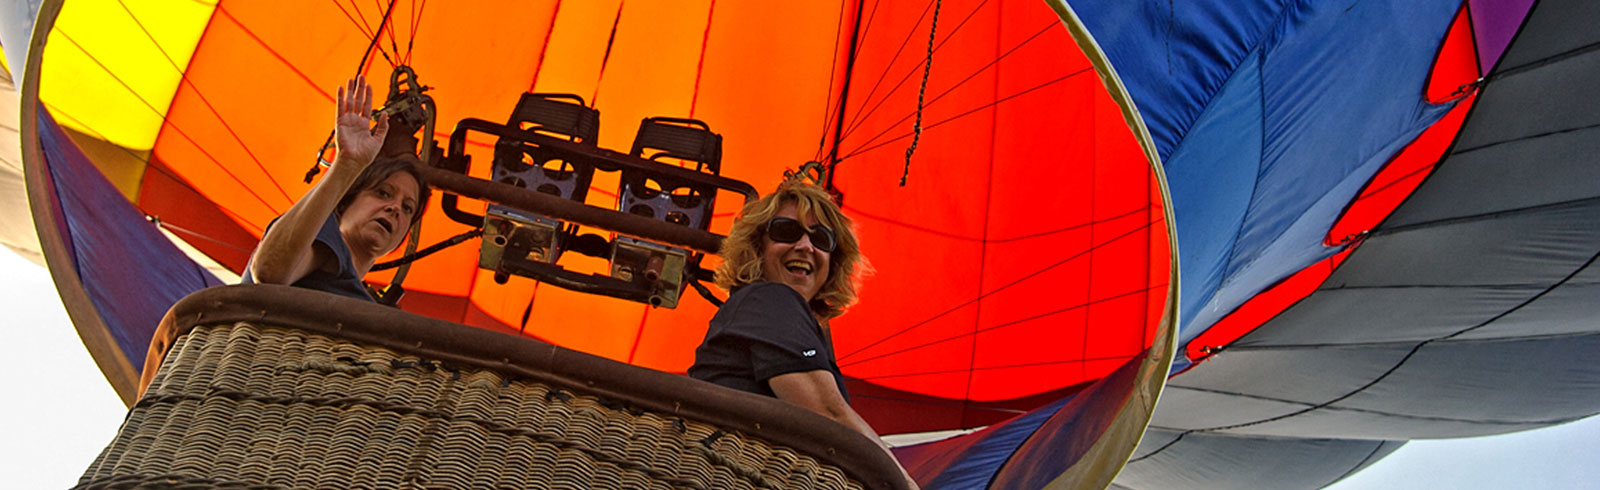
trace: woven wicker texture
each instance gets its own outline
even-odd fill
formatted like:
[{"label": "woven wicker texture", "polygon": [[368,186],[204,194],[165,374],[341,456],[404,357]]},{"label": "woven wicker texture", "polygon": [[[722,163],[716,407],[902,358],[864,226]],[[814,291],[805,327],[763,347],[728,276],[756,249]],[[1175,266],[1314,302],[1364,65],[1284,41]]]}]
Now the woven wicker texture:
[{"label": "woven wicker texture", "polygon": [[707,489],[764,488],[861,488],[842,471],[785,447],[673,416],[641,410],[621,401],[609,400],[529,379],[513,379],[483,368],[446,365],[393,351],[291,329],[241,323],[197,327],[176,341],[146,392],[131,411],[118,435],[81,478],[79,488],[339,488],[344,489],[453,488],[684,488]]}]

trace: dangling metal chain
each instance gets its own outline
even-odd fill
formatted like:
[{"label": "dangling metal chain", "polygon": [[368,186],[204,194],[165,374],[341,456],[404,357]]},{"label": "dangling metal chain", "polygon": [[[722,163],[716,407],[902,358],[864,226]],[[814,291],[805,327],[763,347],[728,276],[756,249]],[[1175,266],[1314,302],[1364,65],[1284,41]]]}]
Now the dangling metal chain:
[{"label": "dangling metal chain", "polygon": [[933,59],[934,43],[939,11],[942,5],[942,0],[936,0],[930,27],[929,41],[923,75],[919,91],[914,128],[913,140],[905,153],[905,163],[899,185],[903,188],[906,184],[912,156],[916,150],[922,130],[922,119],[925,94]]}]

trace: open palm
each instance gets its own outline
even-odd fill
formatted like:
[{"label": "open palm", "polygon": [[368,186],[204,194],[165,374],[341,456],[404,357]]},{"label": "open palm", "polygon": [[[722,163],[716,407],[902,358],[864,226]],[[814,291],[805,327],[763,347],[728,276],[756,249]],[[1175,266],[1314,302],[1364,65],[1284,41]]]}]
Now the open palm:
[{"label": "open palm", "polygon": [[339,88],[337,98],[336,136],[335,140],[338,151],[338,158],[363,168],[374,160],[382,146],[389,127],[387,115],[380,116],[375,126],[371,123],[370,116],[372,108],[372,89],[359,74],[348,81],[346,85]]}]

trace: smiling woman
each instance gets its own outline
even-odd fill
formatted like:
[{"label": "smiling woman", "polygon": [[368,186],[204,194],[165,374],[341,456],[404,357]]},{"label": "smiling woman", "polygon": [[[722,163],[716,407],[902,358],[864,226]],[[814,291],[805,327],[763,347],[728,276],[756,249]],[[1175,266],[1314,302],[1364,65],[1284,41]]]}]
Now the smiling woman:
[{"label": "smiling woman", "polygon": [[375,125],[370,122],[372,98],[371,89],[359,75],[338,90],[336,140],[338,153],[325,177],[269,227],[249,261],[242,283],[285,284],[370,300],[374,299],[361,280],[372,269],[376,259],[398,248],[422,215],[418,212],[428,197],[428,188],[416,168],[416,157],[377,156],[389,129],[387,115],[380,115]]},{"label": "smiling woman", "polygon": [[[887,453],[889,448],[870,425],[850,406],[848,392],[837,362],[828,320],[838,316],[856,300],[856,285],[863,259],[849,220],[825,190],[795,180],[781,185],[775,192],[744,206],[719,250],[724,262],[717,272],[717,284],[732,293],[713,318],[688,373],[691,377],[738,390],[777,398],[829,418],[877,442]],[[907,485],[917,489],[916,482],[906,475]]]}]

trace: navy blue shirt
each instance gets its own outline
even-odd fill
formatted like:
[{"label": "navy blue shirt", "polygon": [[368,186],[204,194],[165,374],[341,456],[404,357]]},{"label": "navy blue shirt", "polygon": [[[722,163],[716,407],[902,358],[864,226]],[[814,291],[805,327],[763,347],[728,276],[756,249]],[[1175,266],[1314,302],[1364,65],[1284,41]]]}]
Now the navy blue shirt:
[{"label": "navy blue shirt", "polygon": [[[368,291],[360,277],[356,277],[350,251],[340,232],[337,213],[333,213],[322,225],[313,242],[313,247],[325,249],[333,255],[338,268],[336,272],[330,273],[316,266],[304,277],[295,282],[291,286],[322,291],[369,301],[375,301]],[[251,284],[255,283],[248,267],[241,279],[241,284]],[[268,231],[277,220],[268,225]]]},{"label": "navy blue shirt", "polygon": [[735,291],[712,319],[705,339],[697,349],[694,365],[687,370],[690,377],[742,391],[776,397],[768,383],[771,378],[788,373],[824,370],[831,372],[841,394],[848,403],[849,397],[836,361],[832,344],[827,339],[803,297],[791,287],[779,283],[761,282],[742,287]]}]

